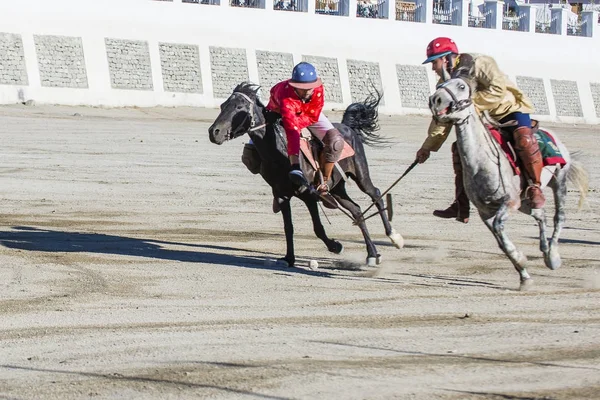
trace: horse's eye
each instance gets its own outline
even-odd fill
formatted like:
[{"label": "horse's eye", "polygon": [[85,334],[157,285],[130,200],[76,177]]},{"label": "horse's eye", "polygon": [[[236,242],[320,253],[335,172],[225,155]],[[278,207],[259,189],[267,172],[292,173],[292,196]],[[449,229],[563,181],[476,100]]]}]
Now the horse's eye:
[{"label": "horse's eye", "polygon": [[242,105],[238,105],[237,108],[237,110],[242,110],[243,108],[243,106]]},{"label": "horse's eye", "polygon": [[465,90],[466,86],[464,84],[460,84],[462,85],[459,85],[459,89],[461,90]]}]

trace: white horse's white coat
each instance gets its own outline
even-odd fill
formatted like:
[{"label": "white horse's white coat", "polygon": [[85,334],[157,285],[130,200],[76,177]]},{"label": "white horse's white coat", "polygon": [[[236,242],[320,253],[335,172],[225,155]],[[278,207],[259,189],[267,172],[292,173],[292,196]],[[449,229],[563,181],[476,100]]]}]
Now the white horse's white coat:
[{"label": "white horse's white coat", "polygon": [[544,209],[532,209],[522,190],[521,176],[515,176],[507,157],[485,126],[471,101],[471,88],[463,79],[452,79],[439,86],[430,99],[430,110],[441,121],[455,124],[457,137],[457,145],[463,168],[463,175],[466,193],[470,200],[477,209],[484,222],[493,233],[500,247],[511,261],[520,275],[521,289],[531,283],[531,279],[525,268],[526,256],[516,248],[504,231],[504,224],[508,217],[510,209],[517,209],[534,217],[538,223],[540,235],[540,249],[543,253],[546,266],[554,270],[562,264],[558,249],[558,239],[565,220],[566,179],[574,181],[579,187],[583,197],[587,192],[587,177],[582,168],[577,163],[573,163],[567,149],[554,132],[552,134],[567,164],[563,167],[551,166],[545,167],[542,177],[543,186],[553,189],[555,205],[554,230],[550,240],[546,235],[546,219]]}]

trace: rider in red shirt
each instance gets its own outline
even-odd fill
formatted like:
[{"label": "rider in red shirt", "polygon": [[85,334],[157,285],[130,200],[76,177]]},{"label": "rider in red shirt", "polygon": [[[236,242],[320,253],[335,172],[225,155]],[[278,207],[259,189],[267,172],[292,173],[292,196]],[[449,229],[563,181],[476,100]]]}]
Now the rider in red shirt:
[{"label": "rider in red shirt", "polygon": [[307,127],[311,134],[323,142],[324,146],[320,162],[324,182],[316,189],[322,192],[329,192],[328,183],[332,175],[334,164],[338,161],[344,146],[344,140],[341,134],[332,124],[322,112],[324,105],[324,89],[321,81],[314,66],[306,62],[301,62],[294,67],[291,79],[283,81],[273,86],[270,92],[270,100],[266,109],[281,116],[281,123],[286,133],[288,146],[287,150],[292,169],[290,173],[290,180],[300,185],[307,182],[299,166],[300,139],[302,130]]}]

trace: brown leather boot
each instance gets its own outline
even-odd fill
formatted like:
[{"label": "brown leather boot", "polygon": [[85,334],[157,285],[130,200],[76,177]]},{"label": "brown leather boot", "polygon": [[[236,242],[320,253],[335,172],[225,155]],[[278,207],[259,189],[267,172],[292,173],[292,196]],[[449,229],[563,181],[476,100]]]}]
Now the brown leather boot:
[{"label": "brown leather boot", "polygon": [[451,145],[453,165],[455,176],[455,200],[446,210],[435,210],[432,215],[442,218],[454,218],[458,221],[464,223],[468,223],[470,212],[470,202],[465,192],[462,171],[462,166],[458,152],[456,141]]},{"label": "brown leather boot", "polygon": [[[328,192],[329,190],[328,183],[331,178],[334,166],[335,163],[331,162],[322,162],[321,164],[321,168],[323,176],[323,185],[319,185],[318,190],[324,192]],[[324,185],[326,187],[321,187]]]},{"label": "brown leather boot", "polygon": [[543,167],[543,162],[538,143],[532,131],[529,127],[519,127],[513,131],[513,137],[515,144],[515,149],[522,164],[529,182],[528,186],[525,193],[533,209],[543,208],[545,202],[545,198],[541,188],[541,174]]}]

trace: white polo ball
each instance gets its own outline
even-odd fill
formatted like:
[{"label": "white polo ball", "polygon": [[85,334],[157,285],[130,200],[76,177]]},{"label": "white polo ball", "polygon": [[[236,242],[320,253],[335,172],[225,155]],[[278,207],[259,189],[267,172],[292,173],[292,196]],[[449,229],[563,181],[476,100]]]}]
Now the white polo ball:
[{"label": "white polo ball", "polygon": [[308,264],[308,266],[311,270],[315,270],[318,269],[319,265],[317,261],[315,260],[310,260]]}]

